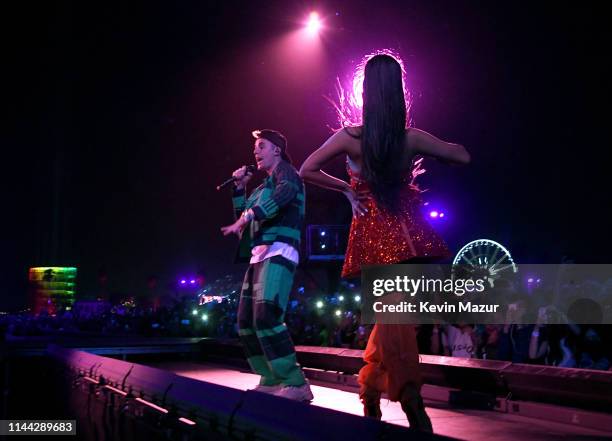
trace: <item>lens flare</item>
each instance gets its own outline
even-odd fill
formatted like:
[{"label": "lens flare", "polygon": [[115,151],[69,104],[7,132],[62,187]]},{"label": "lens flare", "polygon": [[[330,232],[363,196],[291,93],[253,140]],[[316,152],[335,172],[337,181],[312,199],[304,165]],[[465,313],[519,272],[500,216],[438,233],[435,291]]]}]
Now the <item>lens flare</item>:
[{"label": "lens flare", "polygon": [[311,36],[317,35],[319,32],[322,26],[321,20],[320,19],[318,13],[314,11],[310,13],[306,26],[307,33]]}]

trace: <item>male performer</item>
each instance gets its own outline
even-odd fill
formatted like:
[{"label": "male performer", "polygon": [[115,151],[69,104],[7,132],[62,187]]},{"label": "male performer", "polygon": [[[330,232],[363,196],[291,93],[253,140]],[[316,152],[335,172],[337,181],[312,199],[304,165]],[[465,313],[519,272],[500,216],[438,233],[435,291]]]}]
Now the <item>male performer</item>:
[{"label": "male performer", "polygon": [[221,228],[224,235],[233,233],[241,236],[241,258],[245,257],[244,249],[250,251],[250,263],[243,282],[238,313],[239,334],[244,346],[248,361],[253,371],[261,376],[260,383],[255,390],[299,401],[311,401],[314,397],[297,361],[294,346],[284,321],[284,317],[296,267],[299,261],[298,251],[305,208],[305,198],[304,185],[288,155],[286,138],[278,131],[266,129],[252,132],[255,139],[254,154],[258,169],[266,171],[269,177],[245,199],[245,187],[252,175],[245,166],[232,173],[235,180],[233,204],[238,219],[234,224]]}]

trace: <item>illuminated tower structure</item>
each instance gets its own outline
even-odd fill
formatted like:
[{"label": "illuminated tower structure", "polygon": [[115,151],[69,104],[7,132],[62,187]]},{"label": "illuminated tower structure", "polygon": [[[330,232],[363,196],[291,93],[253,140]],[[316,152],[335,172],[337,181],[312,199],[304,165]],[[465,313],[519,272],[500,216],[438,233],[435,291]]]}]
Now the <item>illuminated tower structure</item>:
[{"label": "illuminated tower structure", "polygon": [[73,305],[75,298],[75,287],[77,271],[76,267],[35,267],[29,269],[30,305],[33,313],[38,314],[45,310],[50,314],[55,314],[58,310],[62,310]]}]

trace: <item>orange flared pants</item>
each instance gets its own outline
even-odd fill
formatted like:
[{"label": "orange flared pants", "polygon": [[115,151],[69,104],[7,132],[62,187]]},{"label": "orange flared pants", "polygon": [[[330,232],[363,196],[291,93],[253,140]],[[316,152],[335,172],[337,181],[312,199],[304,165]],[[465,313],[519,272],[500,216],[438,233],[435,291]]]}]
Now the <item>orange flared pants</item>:
[{"label": "orange flared pants", "polygon": [[385,324],[377,323],[373,328],[364,353],[364,360],[367,364],[361,368],[358,379],[363,393],[366,389],[375,390],[382,393],[386,392],[390,401],[399,401],[404,388],[409,384],[420,391],[422,380],[419,367],[419,359],[415,326],[406,324]]}]

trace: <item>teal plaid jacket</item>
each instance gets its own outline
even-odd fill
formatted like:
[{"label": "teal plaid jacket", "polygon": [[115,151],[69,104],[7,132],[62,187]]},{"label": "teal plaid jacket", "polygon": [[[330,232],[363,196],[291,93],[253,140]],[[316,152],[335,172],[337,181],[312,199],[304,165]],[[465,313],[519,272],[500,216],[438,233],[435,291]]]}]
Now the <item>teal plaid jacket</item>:
[{"label": "teal plaid jacket", "polygon": [[234,189],[232,201],[235,214],[238,218],[244,210],[252,209],[255,217],[245,229],[241,238],[237,261],[248,261],[254,246],[276,242],[286,243],[294,247],[299,251],[300,241],[305,212],[305,191],[303,182],[297,171],[289,162],[282,160],[268,177],[258,187],[253,190],[247,199],[245,189],[241,190]]}]

